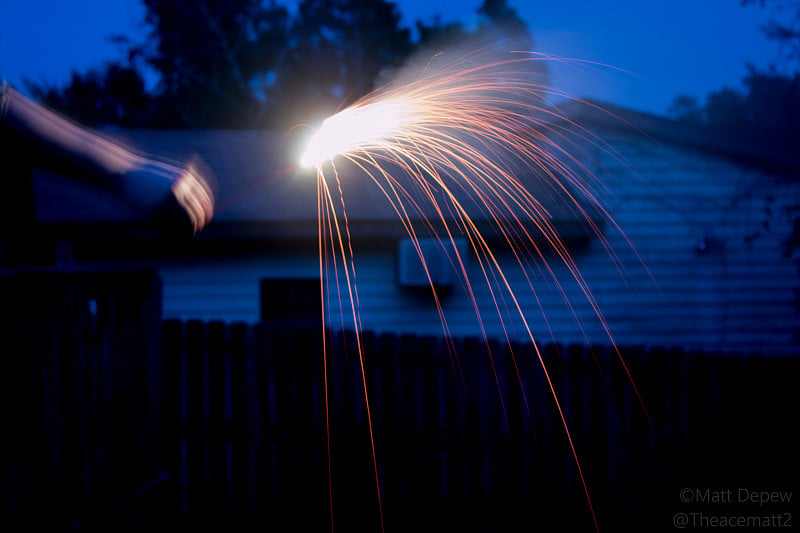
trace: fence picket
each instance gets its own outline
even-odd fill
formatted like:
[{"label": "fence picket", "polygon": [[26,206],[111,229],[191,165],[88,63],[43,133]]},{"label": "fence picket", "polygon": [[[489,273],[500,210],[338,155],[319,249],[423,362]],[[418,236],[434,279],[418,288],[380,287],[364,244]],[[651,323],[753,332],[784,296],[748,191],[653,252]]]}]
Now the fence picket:
[{"label": "fence picket", "polygon": [[[583,489],[548,380],[536,354],[538,349],[569,426],[600,524],[621,523],[619,518],[653,520],[646,512],[675,500],[674,483],[694,484],[758,479],[758,467],[777,474],[792,449],[784,411],[774,407],[791,403],[798,361],[650,348],[516,343],[506,345],[477,338],[451,339],[365,332],[360,335],[385,519],[409,526],[429,513],[440,525],[457,512],[462,526],[493,513],[510,524],[534,504],[541,525],[590,524]],[[159,505],[179,517],[261,517],[265,521],[294,520],[298,527],[329,528],[328,460],[332,471],[334,520],[341,529],[372,528],[377,520],[375,479],[360,360],[354,331],[335,332],[277,322],[256,324],[168,320],[160,328],[161,365],[159,394],[140,396],[159,400],[160,420],[157,456],[172,480]],[[146,375],[138,371],[125,377],[122,365],[90,335],[99,327],[90,316],[53,330],[47,319],[34,317],[19,330],[30,338],[29,353],[3,363],[3,369],[20,376],[19,385],[5,378],[8,389],[29,399],[8,420],[42,419],[40,430],[21,432],[7,448],[7,505],[13,514],[34,509],[46,498],[84,508],[100,499],[111,465],[133,446],[119,443],[129,432],[105,433],[95,422],[115,415],[114,406],[124,406]],[[331,453],[328,458],[322,337],[327,343]],[[757,466],[725,471],[747,449],[756,452]],[[625,361],[650,417],[645,416],[619,356]],[[72,286],[64,301],[83,302],[88,296]],[[577,511],[567,517],[557,514],[566,506]],[[102,299],[127,298],[122,294],[97,296]],[[31,459],[46,455],[45,466]],[[103,381],[113,375],[118,388]],[[81,356],[68,355],[76,345]]]}]

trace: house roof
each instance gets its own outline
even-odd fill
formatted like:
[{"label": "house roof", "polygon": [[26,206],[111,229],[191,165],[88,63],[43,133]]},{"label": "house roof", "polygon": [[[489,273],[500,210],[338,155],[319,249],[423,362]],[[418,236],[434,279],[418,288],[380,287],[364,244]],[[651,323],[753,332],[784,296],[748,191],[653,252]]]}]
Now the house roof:
[{"label": "house roof", "polygon": [[[107,132],[109,136],[133,146],[139,151],[181,161],[198,154],[216,174],[216,207],[213,222],[201,233],[200,238],[256,237],[268,235],[274,237],[317,236],[317,186],[314,169],[302,169],[297,163],[300,151],[300,136],[270,131],[208,130],[126,130]],[[141,218],[117,198],[60,176],[35,171],[36,215],[39,222],[75,228],[113,224],[120,226],[140,224]],[[337,162],[337,168],[343,190],[348,220],[359,225],[354,231],[373,236],[404,233],[395,209],[383,193],[364,172],[345,162]],[[533,195],[563,236],[582,235],[587,232],[586,212],[594,212],[589,201],[580,199],[580,207],[564,193],[544,184],[542,176],[520,166],[515,174]],[[433,205],[402,170],[390,168],[390,172],[406,190],[411,191],[420,211],[407,204],[411,218],[418,223],[422,218],[435,221],[440,217]],[[483,226],[491,226],[490,215],[469,194],[456,190],[455,194],[471,218]],[[340,196],[331,173],[327,173],[334,201],[339,208]],[[444,215],[450,222],[458,216],[451,212]],[[437,192],[437,202],[444,200],[444,193]]]},{"label": "house roof", "polygon": [[600,129],[604,131],[628,133],[658,143],[680,146],[722,155],[738,161],[785,172],[800,173],[800,151],[792,147],[771,139],[756,138],[743,131],[734,131],[730,129],[673,120],[668,118],[592,100],[581,100],[577,99],[568,101],[558,107],[558,114],[573,123],[583,127]]},{"label": "house roof", "polygon": [[[775,354],[797,353],[796,264],[784,255],[785,238],[791,233],[800,192],[798,156],[778,147],[743,141],[741,137],[593,102],[572,102],[561,107],[564,142],[586,141],[588,159],[594,158],[596,177],[607,185],[610,194],[603,200],[613,218],[603,236],[575,255],[576,265],[604,315],[600,322],[568,266],[552,258],[553,275],[531,267],[508,281],[514,286],[536,288],[519,301],[530,314],[530,320],[546,325],[558,341],[607,343],[609,329],[620,344],[650,343],[707,349]],[[197,236],[199,241],[225,249],[225,260],[199,266],[194,257],[180,257],[161,270],[171,291],[165,298],[165,316],[258,320],[257,281],[268,276],[315,275],[318,264],[312,257],[252,246],[249,239],[291,239],[296,236],[317,237],[316,185],[313,174],[301,172],[294,165],[299,149],[295,139],[281,134],[247,131],[114,131],[114,135],[146,151],[186,158],[198,152],[219,175],[216,219]],[[53,176],[38,175],[37,198],[40,219],[62,228],[81,223],[95,236],[107,230],[102,247],[91,241],[86,246],[103,254],[120,235],[119,224],[130,224],[136,216],[113,198],[102,198],[84,186]],[[394,256],[374,250],[360,256],[359,293],[366,330],[438,329],[437,317],[423,320],[419,307],[409,303],[392,283]],[[389,247],[397,244],[386,235],[403,234],[383,196],[362,174],[343,172],[343,186],[353,234],[382,238]],[[447,316],[452,333],[474,333],[470,305]],[[545,190],[537,190],[559,220],[559,231],[581,222],[576,214],[553,205],[559,198],[546,199]],[[478,295],[481,312],[494,317],[496,304],[488,291]],[[235,239],[245,239],[242,256],[230,253]],[[135,255],[153,248],[146,232]]]},{"label": "house roof", "polygon": [[[105,134],[131,145],[140,151],[178,160],[189,160],[195,153],[204,159],[215,173],[217,194],[214,220],[198,237],[202,239],[261,238],[292,239],[298,237],[317,237],[317,187],[314,171],[300,168],[297,162],[303,136],[297,133],[231,130],[115,130]],[[800,156],[762,143],[750,142],[741,137],[593,101],[574,100],[560,106],[552,116],[563,118],[569,125],[636,135],[640,140],[679,145],[748,161],[763,166],[775,166],[793,171],[800,169]],[[120,228],[146,227],[141,217],[118,199],[71,180],[35,171],[36,219],[46,225],[94,234],[105,229],[118,237]],[[340,164],[340,173],[348,218],[355,236],[378,237],[405,234],[392,205],[363,172]],[[548,213],[550,220],[564,238],[589,236],[603,220],[590,199],[581,198],[579,208],[570,198],[546,185],[545,179],[521,168],[517,175]],[[461,194],[459,198],[472,218],[485,230],[493,225],[486,213],[469,195]],[[412,218],[434,220],[438,217],[430,202],[422,199],[423,213],[412,214]],[[414,190],[404,172],[393,172],[410,190]],[[338,203],[338,188],[331,191]],[[586,211],[590,213],[591,223],[587,223]]]}]

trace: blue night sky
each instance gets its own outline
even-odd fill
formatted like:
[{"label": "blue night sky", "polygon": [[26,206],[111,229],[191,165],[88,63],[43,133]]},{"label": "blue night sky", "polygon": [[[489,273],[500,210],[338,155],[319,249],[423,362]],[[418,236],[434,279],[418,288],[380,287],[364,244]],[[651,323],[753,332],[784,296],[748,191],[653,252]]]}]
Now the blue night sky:
[{"label": "blue night sky", "polygon": [[[779,47],[764,37],[759,28],[768,19],[769,11],[755,6],[741,7],[738,0],[667,0],[633,1],[561,0],[557,2],[510,0],[511,4],[528,24],[537,42],[537,51],[561,57],[583,59],[613,67],[589,67],[584,62],[552,66],[554,88],[572,95],[589,98],[663,115],[678,93],[687,93],[702,99],[707,93],[725,86],[739,87],[748,63],[765,68],[779,59]],[[82,71],[120,57],[120,51],[106,39],[110,34],[125,34],[136,40],[145,34],[140,22],[144,11],[137,0],[4,0],[0,9],[0,76],[21,88],[23,77],[39,82],[57,83],[65,81],[72,70]],[[417,19],[430,20],[438,13],[444,21],[460,21],[468,25],[475,23],[479,0],[399,0],[398,4],[409,26]],[[286,0],[283,4],[292,7],[298,0]]]}]

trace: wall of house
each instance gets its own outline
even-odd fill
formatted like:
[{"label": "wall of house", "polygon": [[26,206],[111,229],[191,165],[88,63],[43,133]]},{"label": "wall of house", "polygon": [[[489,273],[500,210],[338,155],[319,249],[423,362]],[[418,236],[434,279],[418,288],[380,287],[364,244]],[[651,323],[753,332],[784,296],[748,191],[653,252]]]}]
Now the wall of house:
[{"label": "wall of house", "polygon": [[[798,267],[783,254],[784,242],[790,233],[792,208],[800,205],[800,182],[738,163],[721,156],[658,144],[638,136],[605,136],[609,148],[590,147],[590,164],[599,183],[598,196],[612,217],[602,236],[572,255],[575,269],[551,251],[526,259],[524,269],[508,250],[497,253],[504,275],[514,290],[513,298],[494,274],[484,275],[478,255],[469,255],[470,289],[460,285],[442,296],[441,305],[447,328],[454,335],[481,335],[481,328],[491,337],[528,338],[528,328],[538,341],[579,342],[657,345],[727,351],[790,354],[800,351],[794,335],[800,327],[800,318],[793,288],[798,285]],[[194,318],[252,322],[259,319],[259,283],[262,278],[319,278],[319,261],[314,245],[303,251],[253,250],[251,254],[209,260],[166,262],[159,267],[164,283],[164,312],[167,318]],[[355,248],[356,284],[361,324],[364,329],[442,335],[443,327],[435,301],[428,294],[396,285],[396,250],[391,245],[384,250]],[[352,329],[353,319],[341,266],[338,272],[342,306],[333,291],[328,323]],[[524,311],[524,322],[515,305]]]},{"label": "wall of house", "polygon": [[[800,281],[797,264],[784,255],[784,243],[792,231],[793,210],[800,204],[800,181],[789,175],[780,175],[707,153],[660,145],[633,137],[605,137],[617,152],[600,152],[598,173],[610,192],[605,197],[609,211],[641,256],[654,281],[649,283],[638,273],[630,298],[607,270],[586,265],[584,269],[608,321],[619,338],[655,344],[681,344],[686,346],[733,351],[793,354],[800,352],[795,336],[800,326],[800,319],[793,289]],[[636,265],[637,257],[620,232],[610,232],[609,240],[625,265]]]}]

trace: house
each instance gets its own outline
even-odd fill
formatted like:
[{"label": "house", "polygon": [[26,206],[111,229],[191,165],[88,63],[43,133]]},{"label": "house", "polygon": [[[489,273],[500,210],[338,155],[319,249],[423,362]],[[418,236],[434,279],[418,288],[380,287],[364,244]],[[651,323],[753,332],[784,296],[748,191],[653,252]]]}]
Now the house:
[{"label": "house", "polygon": [[[535,508],[537,525],[590,522],[561,423],[567,421],[602,524],[653,523],[653,516],[672,516],[675,486],[702,487],[730,475],[730,463],[748,456],[735,473],[742,486],[785,486],[791,475],[786,459],[797,446],[786,421],[794,399],[794,357],[726,357],[728,353],[796,355],[798,267],[793,248],[800,240],[800,161],[790,152],[611,106],[575,101],[554,114],[552,152],[563,156],[547,176],[523,165],[512,168],[543,219],[518,217],[514,204],[499,222],[466,189],[452,191],[493,252],[491,257],[450,222],[454,247],[430,237],[444,230],[431,203],[419,203],[404,172],[391,172],[410,193],[406,206],[420,245],[415,247],[392,204],[366,174],[338,165],[341,186],[327,174],[347,263],[334,263],[339,237],[323,239],[321,256],[316,175],[297,166],[300,138],[290,134],[248,131],[112,131],[104,133],[142,150],[183,161],[197,153],[216,171],[216,210],[213,222],[192,238],[167,233],[112,195],[71,178],[32,169],[32,225],[3,212],[4,220],[0,252],[4,386],[13,433],[7,453],[11,530],[36,525],[115,529],[119,523],[167,520],[172,525],[234,519],[274,526],[282,518],[327,527],[332,470],[337,527],[376,522],[375,471],[387,496],[387,523],[430,523],[431,513],[448,524],[520,523]],[[325,326],[352,330],[351,288],[362,329],[396,335],[365,336],[367,371],[353,352],[352,334],[333,338],[324,357],[297,357],[319,349],[320,339],[301,324],[319,332],[321,271],[329,285]],[[565,354],[551,345],[543,351],[553,390],[534,357],[479,357],[498,344],[480,342],[478,336],[526,341],[529,330],[538,343],[574,343]],[[462,382],[453,378],[437,338],[447,329],[463,355]],[[613,339],[622,349],[648,412],[640,411],[626,375],[608,345]],[[563,419],[553,408],[551,390],[563,405]],[[442,203],[445,222],[460,214]],[[694,349],[722,352],[724,356],[695,356]],[[657,347],[677,347],[677,358]],[[440,188],[425,191],[439,200]]]},{"label": "house", "polygon": [[[387,197],[363,173],[342,171],[341,180],[352,244],[360,326],[366,330],[432,335],[487,336],[496,338],[527,339],[527,325],[538,342],[663,346],[726,352],[784,355],[799,353],[798,266],[786,249],[800,211],[800,158],[794,153],[748,142],[742,138],[594,102],[574,101],[559,108],[567,132],[558,140],[574,157],[593,193],[570,203],[537,182],[532,188],[559,237],[567,244],[571,260],[566,261],[547,245],[522,261],[500,238],[490,242],[505,278],[486,273],[474,249],[465,254],[468,286],[439,243],[422,241],[439,288],[439,303],[419,288],[427,282],[417,254]],[[37,230],[59,250],[53,259],[63,268],[142,266],[157,268],[163,283],[163,316],[169,318],[256,322],[286,312],[307,317],[319,313],[319,256],[317,185],[313,171],[298,169],[299,135],[256,131],[108,131],[112,135],[146,151],[184,159],[197,152],[216,173],[218,192],[214,221],[191,240],[167,240],[117,200],[62,177],[36,171],[34,177]],[[354,327],[344,269],[337,270],[325,272],[343,303],[330,303],[326,320],[334,327]],[[491,235],[492,219],[473,205],[470,214]],[[412,215],[422,237],[426,236],[425,216]],[[465,239],[456,240],[460,251],[470,250]],[[297,301],[308,302],[304,309],[289,308]],[[504,290],[506,278],[515,298]]]}]

